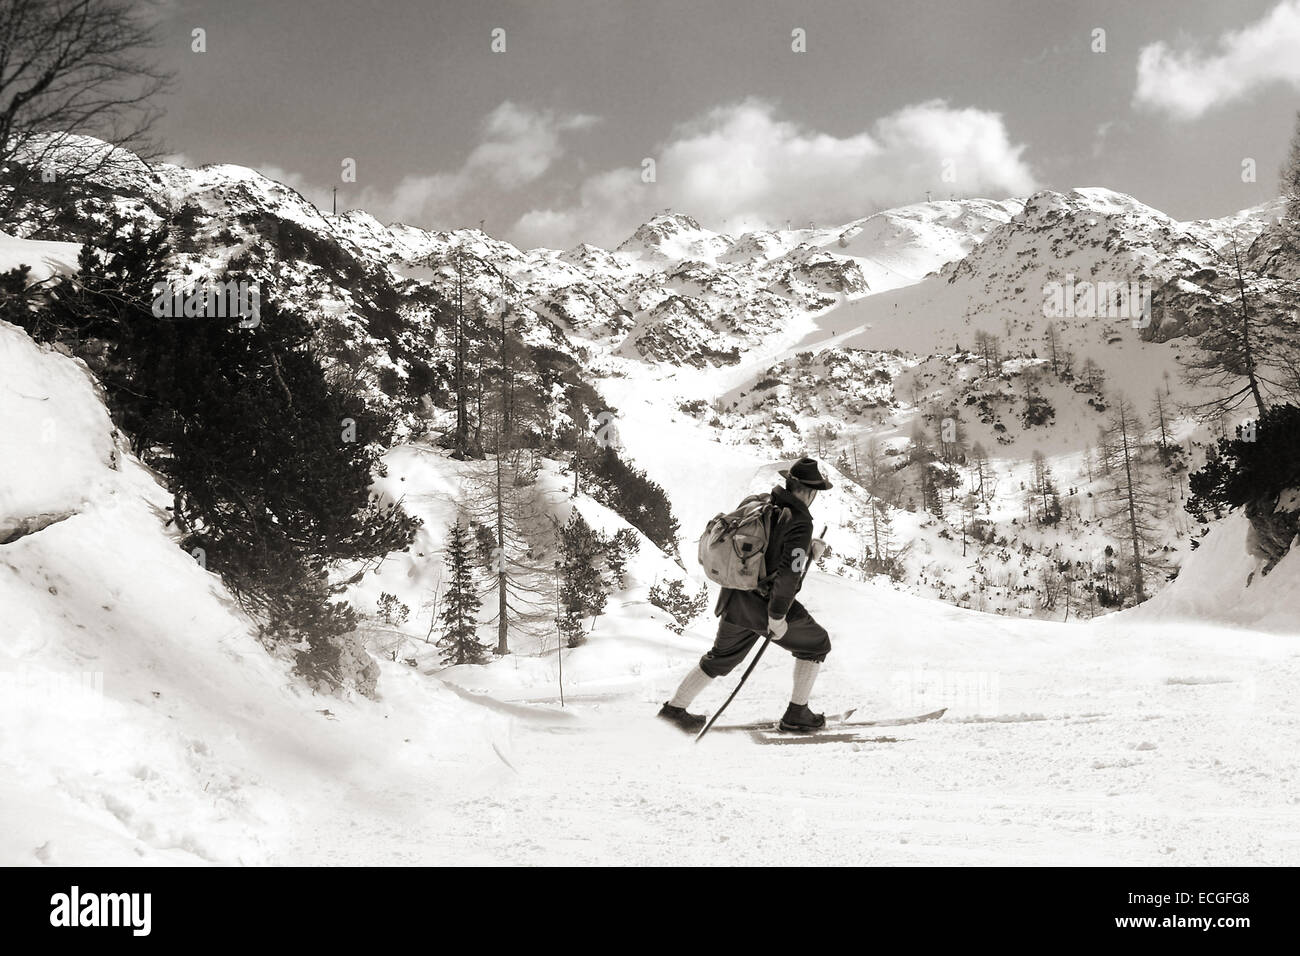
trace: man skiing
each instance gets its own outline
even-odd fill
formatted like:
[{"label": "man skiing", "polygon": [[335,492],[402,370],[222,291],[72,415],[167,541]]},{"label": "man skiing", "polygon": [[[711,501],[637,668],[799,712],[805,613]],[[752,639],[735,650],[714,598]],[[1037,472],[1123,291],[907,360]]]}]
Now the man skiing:
[{"label": "man skiing", "polygon": [[786,483],[773,488],[768,542],[764,555],[764,573],[758,590],[748,591],[722,588],[714,613],[721,617],[715,643],[685,678],[670,701],[665,702],[657,715],[688,732],[699,732],[707,718],[686,711],[690,704],[713,678],[727,674],[743,660],[756,641],[765,634],[771,634],[773,642],[791,652],[795,659],[793,687],[788,707],[779,724],[782,731],[807,732],[825,727],[825,717],[810,710],[807,704],[820,667],[832,647],[827,633],[795,598],[807,562],[820,559],[826,544],[813,536],[810,507],[818,492],[833,487],[814,459],[804,457],[779,473]]}]

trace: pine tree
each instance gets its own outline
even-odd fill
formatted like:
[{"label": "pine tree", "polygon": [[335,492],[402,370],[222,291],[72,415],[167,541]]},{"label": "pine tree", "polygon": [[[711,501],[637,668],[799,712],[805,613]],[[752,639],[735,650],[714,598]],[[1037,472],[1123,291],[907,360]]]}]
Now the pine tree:
[{"label": "pine tree", "polygon": [[1025,366],[1020,374],[1025,388],[1025,411],[1022,419],[1025,426],[1030,427],[1046,424],[1054,415],[1054,409],[1051,404],[1041,393],[1040,388],[1042,374],[1038,366]]},{"label": "pine tree", "polygon": [[1081,378],[1088,390],[1099,396],[1103,395],[1105,384],[1105,374],[1101,366],[1090,357],[1084,359],[1081,373]]},{"label": "pine tree", "polygon": [[990,376],[1001,371],[1001,341],[998,336],[987,332],[980,331],[975,334],[976,353],[983,362],[985,375]]},{"label": "pine tree", "polygon": [[651,604],[668,612],[674,620],[667,625],[676,634],[683,633],[685,626],[705,611],[708,603],[707,588],[702,585],[700,591],[692,596],[687,592],[683,581],[674,578],[665,587],[662,582],[658,582],[649,590],[649,600]]},{"label": "pine tree", "polygon": [[898,477],[877,441],[873,438],[868,440],[864,453],[859,462],[859,467],[856,471],[858,481],[872,497],[882,502],[893,504],[897,502],[898,486]]},{"label": "pine tree", "polygon": [[935,456],[932,449],[930,435],[925,423],[919,413],[913,420],[906,451],[908,464],[920,463],[924,464],[933,460]]},{"label": "pine tree", "polygon": [[924,464],[921,469],[922,491],[922,500],[924,508],[937,518],[943,519],[944,515],[940,481],[938,473],[947,474],[940,469],[936,469],[929,464]]},{"label": "pine tree", "polygon": [[626,577],[627,561],[630,556],[639,552],[639,540],[635,532],[629,528],[621,528],[610,541],[606,549],[607,566],[615,586],[620,589],[626,587]]},{"label": "pine tree", "polygon": [[484,664],[490,659],[489,648],[477,639],[478,616],[481,600],[475,588],[471,550],[471,537],[463,516],[459,515],[448,528],[445,552],[446,586],[442,599],[441,619],[443,624],[443,635],[436,645],[442,649],[442,661],[445,665]]},{"label": "pine tree", "polygon": [[996,493],[996,484],[994,480],[994,475],[987,452],[982,443],[977,442],[973,445],[970,461],[970,467],[973,490],[978,494],[980,502],[987,507],[989,500]]},{"label": "pine tree", "polygon": [[886,503],[878,499],[873,499],[870,504],[870,512],[872,540],[871,554],[863,567],[874,573],[888,573],[892,570],[894,558],[892,551],[893,539],[893,522]]},{"label": "pine tree", "polygon": [[962,532],[962,556],[965,557],[967,553],[967,540],[969,535],[974,533],[979,500],[975,493],[969,491],[961,498]]},{"label": "pine tree", "polygon": [[400,602],[396,595],[386,592],[382,592],[377,602],[377,616],[382,623],[394,626],[400,625],[408,619],[410,610],[408,606]]},{"label": "pine tree", "polygon": [[957,408],[953,407],[945,410],[941,409],[938,413],[941,419],[939,433],[939,456],[948,465],[964,462],[967,456],[968,442],[965,425]]},{"label": "pine tree", "polygon": [[551,570],[545,561],[549,531],[538,489],[521,459],[497,454],[466,472],[461,499],[462,510],[483,530],[485,540],[482,550],[490,582],[485,595],[491,599],[495,609],[490,622],[497,625],[497,655],[510,653],[510,634],[542,641],[553,618],[551,607]]},{"label": "pine tree", "polygon": [[560,532],[561,578],[560,597],[561,609],[559,627],[568,647],[575,647],[585,642],[584,621],[588,618],[596,618],[604,611],[609,595],[609,587],[604,574],[607,543],[604,537],[589,526],[576,508]]},{"label": "pine tree", "polygon": [[466,359],[467,325],[464,282],[464,252],[458,245],[455,255],[456,280],[455,291],[455,323],[453,331],[453,347],[455,359],[455,386],[456,408],[455,443],[456,450],[463,455],[469,446],[468,399],[466,380]]},{"label": "pine tree", "polygon": [[606,444],[602,449],[590,454],[589,461],[592,497],[613,510],[665,552],[673,555],[677,553],[680,528],[665,490],[642,471],[623,461],[614,445]]},{"label": "pine tree", "polygon": [[[418,524],[393,503],[383,504],[369,490],[395,423],[386,412],[369,404],[365,394],[327,376],[314,347],[312,322],[283,304],[266,283],[259,283],[257,323],[215,308],[215,316],[158,318],[153,312],[156,287],[171,286],[167,229],[114,216],[102,236],[83,245],[78,280],[62,282],[51,300],[51,321],[75,353],[88,362],[103,385],[116,422],[129,435],[134,451],[165,481],[174,501],[173,521],[182,532],[181,546],[216,572],[270,640],[298,647],[297,668],[321,686],[372,685],[371,665],[355,647],[356,611],[336,599],[339,587],[330,574],[344,562],[367,564],[409,546]],[[218,279],[232,288],[247,277],[223,274]]]},{"label": "pine tree", "polygon": [[1041,524],[1053,525],[1060,521],[1061,509],[1058,492],[1054,482],[1050,466],[1042,452],[1035,450],[1032,455],[1032,478],[1031,497],[1037,499],[1040,505],[1039,520]]}]

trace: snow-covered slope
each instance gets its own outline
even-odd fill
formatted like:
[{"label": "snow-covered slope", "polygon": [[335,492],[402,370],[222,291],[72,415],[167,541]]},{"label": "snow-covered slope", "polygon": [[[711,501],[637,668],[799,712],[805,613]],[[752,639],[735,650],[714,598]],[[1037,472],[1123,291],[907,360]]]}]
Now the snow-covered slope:
[{"label": "snow-covered slope", "polygon": [[22,240],[0,231],[0,264],[7,263],[14,265],[22,264],[30,267],[29,279],[33,282],[41,282],[54,275],[75,271],[81,244],[68,242]]},{"label": "snow-covered slope", "polygon": [[1274,631],[1295,636],[1300,629],[1300,551],[1294,546],[1268,574],[1261,573],[1265,560],[1249,550],[1250,524],[1242,512],[1234,512],[1211,528],[1185,565],[1177,580],[1133,613],[1134,618],[1216,622],[1224,626]]}]

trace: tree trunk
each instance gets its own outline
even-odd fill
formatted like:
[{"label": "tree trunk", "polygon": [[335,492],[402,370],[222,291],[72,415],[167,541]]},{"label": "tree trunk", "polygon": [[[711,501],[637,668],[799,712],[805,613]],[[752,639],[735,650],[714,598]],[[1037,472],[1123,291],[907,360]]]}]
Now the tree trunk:
[{"label": "tree trunk", "polygon": [[497,555],[498,587],[498,637],[497,654],[502,655],[508,654],[508,611],[507,580],[504,545],[504,515],[502,481],[502,461],[503,449],[501,439],[502,428],[499,426],[497,431],[496,464]]},{"label": "tree trunk", "polygon": [[1250,390],[1260,416],[1264,416],[1266,409],[1260,390],[1256,374],[1256,364],[1250,339],[1249,312],[1246,300],[1246,293],[1242,268],[1236,243],[1234,238],[1233,245],[1240,296],[1242,323],[1242,343],[1245,368]]},{"label": "tree trunk", "polygon": [[457,305],[455,335],[455,372],[457,401],[456,446],[463,455],[468,445],[467,399],[465,381],[464,313],[463,290],[463,254],[457,252]]},{"label": "tree trunk", "polygon": [[1122,406],[1118,413],[1125,470],[1128,510],[1134,563],[1135,591],[1139,602],[1145,600],[1145,593],[1140,548],[1140,539],[1137,523],[1135,492],[1126,419]]}]

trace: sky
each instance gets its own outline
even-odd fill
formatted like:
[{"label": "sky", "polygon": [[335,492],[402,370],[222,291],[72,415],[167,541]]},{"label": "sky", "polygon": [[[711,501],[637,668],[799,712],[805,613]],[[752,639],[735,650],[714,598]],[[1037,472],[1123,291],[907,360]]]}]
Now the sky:
[{"label": "sky", "polygon": [[[522,246],[616,245],[653,214],[671,209],[718,231],[840,223],[924,198],[1023,196],[1042,188],[1105,186],[1134,196],[1180,220],[1225,215],[1273,198],[1300,104],[1300,0],[1083,0],[890,0],[155,0],[162,61],[177,73],[158,132],[165,154],[186,165],[226,162],[255,167],[329,210],[335,186],[339,209],[363,208],[380,219],[435,229],[475,226]],[[345,160],[355,162],[355,181],[344,181]]]}]

